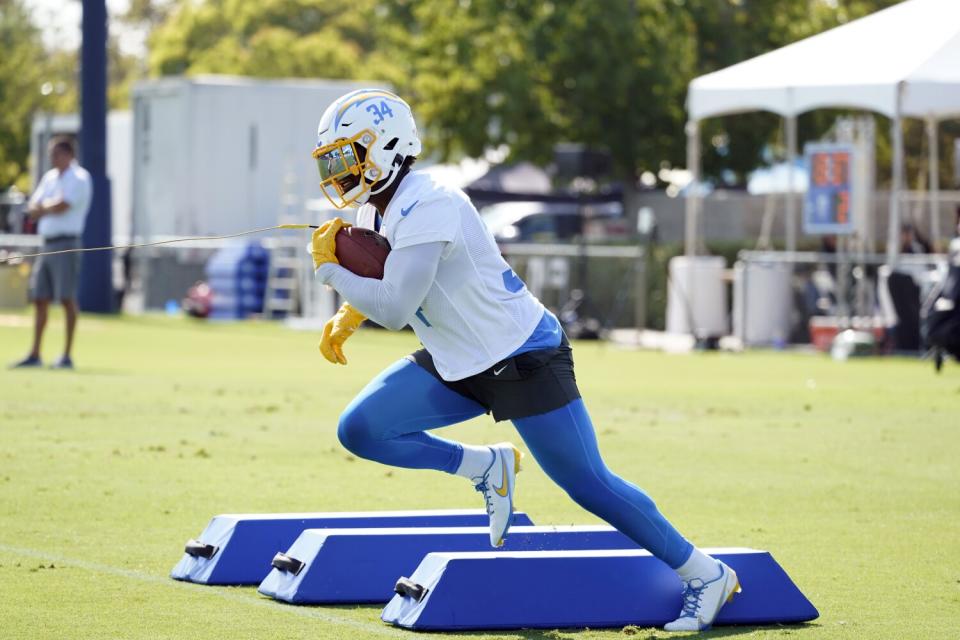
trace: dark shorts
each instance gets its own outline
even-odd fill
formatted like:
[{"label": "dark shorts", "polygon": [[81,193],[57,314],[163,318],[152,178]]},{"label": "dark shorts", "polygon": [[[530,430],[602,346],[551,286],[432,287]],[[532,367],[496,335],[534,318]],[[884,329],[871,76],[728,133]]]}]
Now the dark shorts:
[{"label": "dark shorts", "polygon": [[[81,259],[81,253],[71,253],[49,256],[42,256],[36,259],[31,272],[29,291],[29,297],[31,301],[52,301],[59,302],[76,299]],[[41,252],[59,251],[80,248],[82,243],[78,237],[48,240],[44,242]]]},{"label": "dark shorts", "polygon": [[565,337],[558,347],[528,352],[502,361],[480,373],[458,381],[444,381],[436,370],[432,356],[423,348],[407,357],[429,372],[448,388],[475,401],[491,413],[496,421],[510,420],[542,414],[560,408],[581,397],[575,378],[572,350]]}]

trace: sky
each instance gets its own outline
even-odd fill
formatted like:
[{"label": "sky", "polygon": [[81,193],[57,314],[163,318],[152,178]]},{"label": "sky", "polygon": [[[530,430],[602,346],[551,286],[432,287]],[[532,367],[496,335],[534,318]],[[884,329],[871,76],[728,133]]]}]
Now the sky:
[{"label": "sky", "polygon": [[[82,7],[80,0],[25,0],[25,4],[31,11],[34,23],[42,30],[45,43],[48,47],[70,49],[75,49],[80,45],[81,33]],[[142,55],[145,50],[144,34],[138,30],[119,25],[117,21],[111,20],[110,24],[111,34],[119,38],[120,49],[126,54]],[[129,7],[129,0],[106,0],[109,15],[112,17],[123,13]]]}]

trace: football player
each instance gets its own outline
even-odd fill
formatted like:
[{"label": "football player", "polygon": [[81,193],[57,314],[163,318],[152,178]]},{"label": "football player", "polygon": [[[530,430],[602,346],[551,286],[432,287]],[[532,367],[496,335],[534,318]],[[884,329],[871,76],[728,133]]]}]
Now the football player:
[{"label": "football player", "polygon": [[429,432],[489,412],[496,421],[510,420],[541,468],[582,507],[599,516],[676,570],[683,582],[683,606],[676,620],[666,625],[667,630],[685,631],[709,628],[723,605],[740,589],[737,576],[728,566],[697,549],[670,524],[645,492],[610,471],[600,456],[595,430],[575,381],[572,351],[556,317],[532,295],[504,259],[473,205],[462,191],[440,185],[427,174],[410,170],[422,147],[411,109],[405,101],[387,90],[357,90],[336,100],[320,118],[315,156],[323,191],[336,208],[359,207],[356,224],[380,231],[391,245],[382,280],[362,278],[337,264],[334,235],[346,224],[338,217],[315,231],[310,248],[320,280],[335,288],[347,301],[324,328],[319,351],[332,363],[347,364],[342,345],[368,317],[392,331],[411,325],[424,348],[388,366],[353,399],[340,416],[338,435],[343,445],[357,456],[399,467],[437,470],[467,478],[483,496],[490,519],[490,540],[494,548],[502,545],[511,523],[514,491],[522,454],[511,442],[479,446],[444,439]]}]

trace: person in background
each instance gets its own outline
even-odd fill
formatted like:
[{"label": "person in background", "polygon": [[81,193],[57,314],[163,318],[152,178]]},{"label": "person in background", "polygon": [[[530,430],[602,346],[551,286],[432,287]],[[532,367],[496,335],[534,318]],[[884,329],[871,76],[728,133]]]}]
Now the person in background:
[{"label": "person in background", "polygon": [[[49,146],[51,169],[45,173],[29,201],[27,214],[37,222],[37,232],[43,239],[42,252],[54,252],[81,248],[81,237],[92,197],[92,183],[89,173],[76,162],[74,144],[68,137],[54,137]],[[13,364],[12,368],[42,367],[41,346],[50,302],[60,302],[64,307],[66,323],[66,340],[62,356],[52,366],[59,369],[73,369],[71,353],[77,320],[78,308],[76,300],[81,257],[79,253],[64,254],[39,257],[33,267],[30,280],[29,297],[35,308],[33,344],[27,357]]]},{"label": "person in background", "polygon": [[[889,292],[897,318],[893,331],[894,350],[901,352],[918,352],[922,346],[920,330],[921,298],[921,284],[928,267],[919,263],[906,264],[901,261],[893,267],[887,282]],[[905,223],[900,227],[899,250],[900,255],[921,254],[930,254],[933,248],[912,223]]]},{"label": "person in background", "polygon": [[900,254],[928,254],[932,252],[932,248],[930,244],[911,223],[901,225],[900,240]]}]

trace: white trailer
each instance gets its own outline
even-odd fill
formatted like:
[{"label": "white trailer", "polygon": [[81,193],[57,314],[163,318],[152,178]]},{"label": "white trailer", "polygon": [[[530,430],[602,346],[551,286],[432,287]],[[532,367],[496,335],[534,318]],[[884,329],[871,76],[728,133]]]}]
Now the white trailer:
[{"label": "white trailer", "polygon": [[132,93],[134,119],[133,162],[133,233],[140,238],[224,234],[277,224],[284,218],[301,214],[305,202],[322,196],[316,166],[310,155],[316,139],[316,127],[322,113],[334,99],[351,90],[385,85],[358,81],[256,79],[224,76],[200,76],[192,78],[164,78],[137,84]]}]

